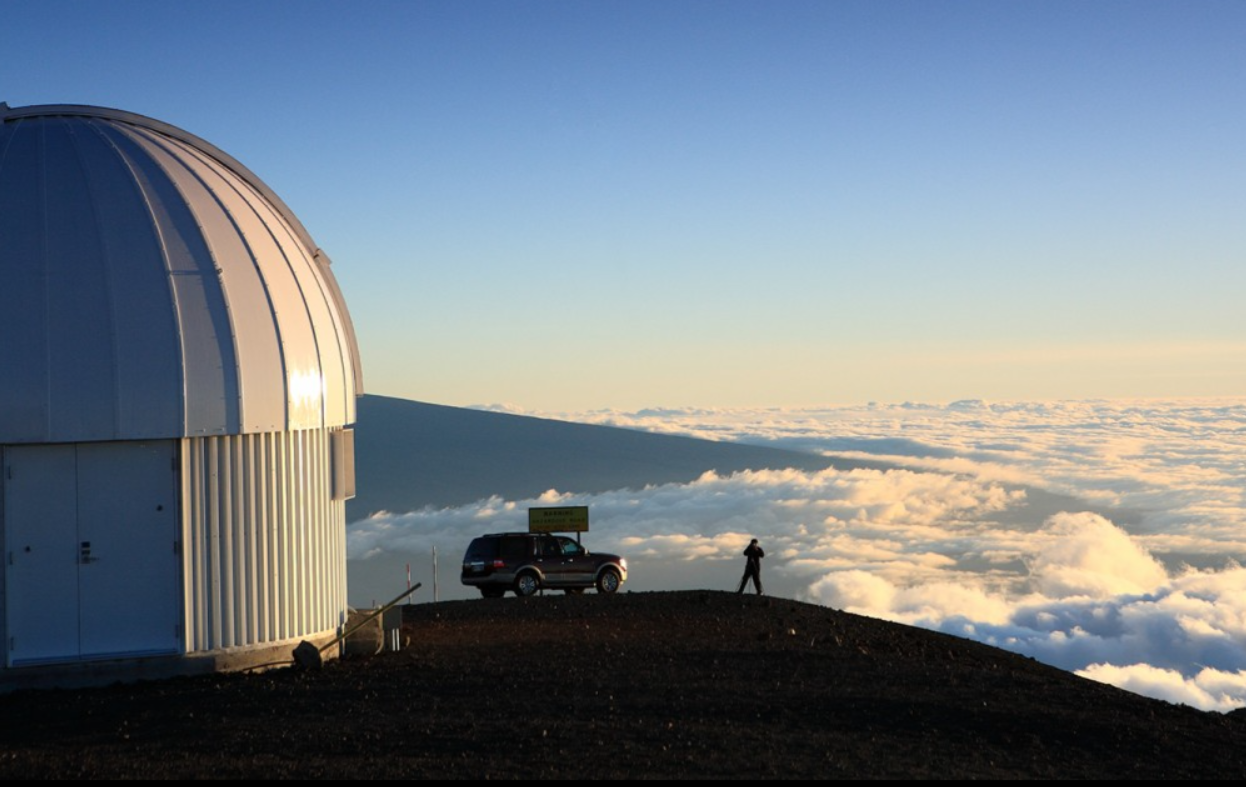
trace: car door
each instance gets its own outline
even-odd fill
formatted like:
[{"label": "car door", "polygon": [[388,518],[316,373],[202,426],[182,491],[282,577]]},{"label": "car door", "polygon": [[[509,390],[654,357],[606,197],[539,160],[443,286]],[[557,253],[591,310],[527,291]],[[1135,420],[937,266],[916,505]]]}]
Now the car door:
[{"label": "car door", "polygon": [[564,582],[568,584],[586,586],[592,585],[594,578],[594,560],[580,544],[568,537],[559,536],[554,538],[557,542],[562,561],[561,570]]},{"label": "car door", "polygon": [[545,535],[535,538],[536,553],[534,560],[544,576],[544,585],[548,587],[556,587],[565,585],[568,580],[566,567],[561,547],[556,537]]}]

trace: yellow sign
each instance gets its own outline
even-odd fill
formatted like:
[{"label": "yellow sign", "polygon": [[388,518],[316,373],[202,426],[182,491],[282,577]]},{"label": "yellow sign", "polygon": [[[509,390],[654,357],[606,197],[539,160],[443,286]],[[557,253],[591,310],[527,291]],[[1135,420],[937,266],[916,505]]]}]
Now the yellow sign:
[{"label": "yellow sign", "polygon": [[529,508],[529,533],[570,532],[587,532],[589,528],[588,506]]}]

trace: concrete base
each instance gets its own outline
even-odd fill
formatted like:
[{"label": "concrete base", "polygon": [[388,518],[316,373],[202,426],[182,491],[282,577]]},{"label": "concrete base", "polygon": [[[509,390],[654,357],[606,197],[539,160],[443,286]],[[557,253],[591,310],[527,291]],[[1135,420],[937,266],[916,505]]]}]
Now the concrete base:
[{"label": "concrete base", "polygon": [[[305,640],[320,648],[338,636],[334,630],[306,637],[253,647],[226,649],[201,653],[150,657],[112,659],[0,669],[0,694],[24,689],[72,688],[165,679],[172,677],[287,667],[293,664],[293,649]],[[330,647],[320,655],[325,661],[341,656],[340,647]]]}]

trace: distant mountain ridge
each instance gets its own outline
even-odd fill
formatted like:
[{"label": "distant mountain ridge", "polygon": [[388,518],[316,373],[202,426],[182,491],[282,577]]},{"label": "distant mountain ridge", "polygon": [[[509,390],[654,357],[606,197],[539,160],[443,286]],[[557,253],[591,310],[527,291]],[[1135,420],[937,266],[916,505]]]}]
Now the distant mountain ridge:
[{"label": "distant mountain ridge", "polygon": [[658,484],[691,482],[710,469],[725,475],[745,470],[794,468],[806,471],[888,465],[836,459],[810,453],[567,422],[417,402],[369,394],[360,399],[356,435],[357,497],[347,503],[347,521],[355,521],[379,510],[397,512],[464,505],[494,495],[513,500],[535,497],[554,487],[562,492],[593,493]]}]

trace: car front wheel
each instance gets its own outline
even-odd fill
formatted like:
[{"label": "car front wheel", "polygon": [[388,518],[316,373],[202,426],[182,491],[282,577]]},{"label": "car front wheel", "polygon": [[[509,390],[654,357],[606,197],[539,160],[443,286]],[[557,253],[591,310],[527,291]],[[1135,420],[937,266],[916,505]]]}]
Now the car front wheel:
[{"label": "car front wheel", "polygon": [[515,592],[517,596],[525,597],[534,595],[540,589],[540,584],[536,575],[530,572],[525,572],[516,579],[515,586]]},{"label": "car front wheel", "polygon": [[597,588],[600,593],[607,594],[613,594],[618,590],[621,584],[621,578],[619,573],[613,569],[607,569],[601,573],[597,581]]}]

